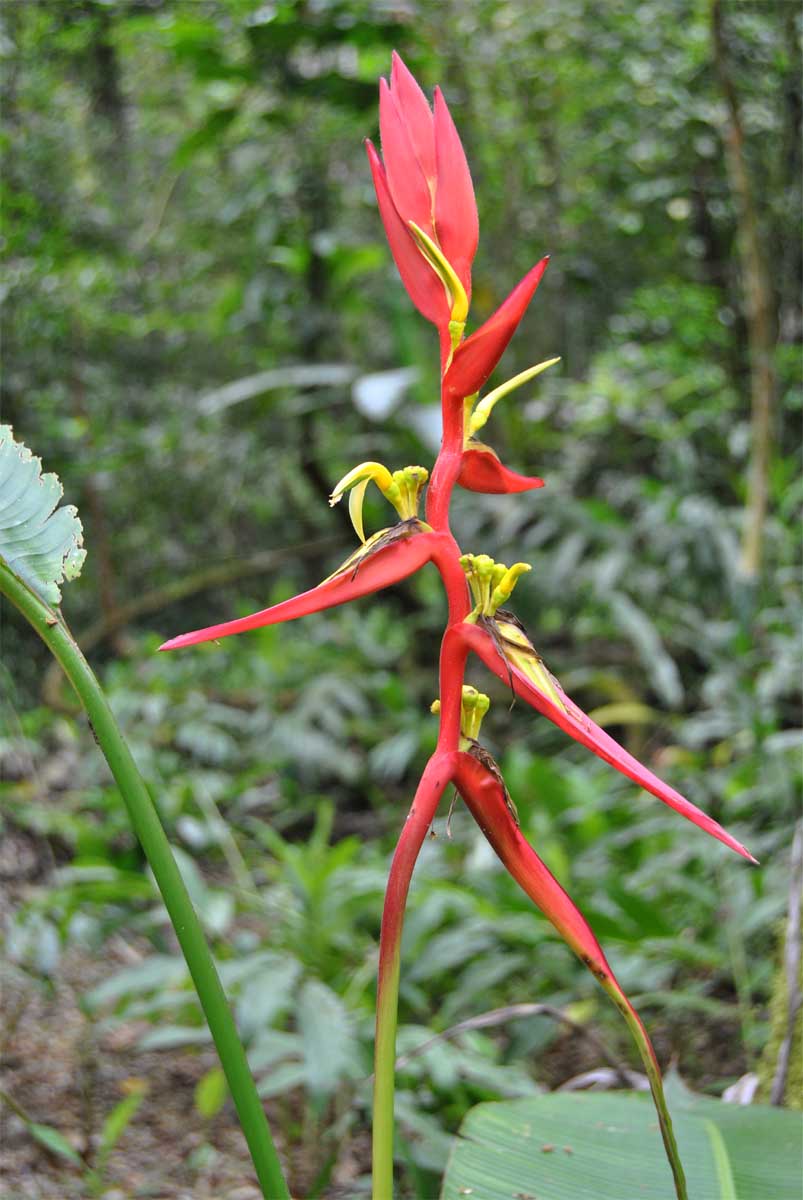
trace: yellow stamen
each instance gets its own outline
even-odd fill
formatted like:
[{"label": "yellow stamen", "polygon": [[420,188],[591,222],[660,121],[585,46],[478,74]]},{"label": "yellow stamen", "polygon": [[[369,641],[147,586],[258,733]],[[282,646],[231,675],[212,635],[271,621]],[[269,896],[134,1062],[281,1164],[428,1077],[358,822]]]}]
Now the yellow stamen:
[{"label": "yellow stamen", "polygon": [[466,620],[475,624],[479,616],[493,616],[499,606],[508,600],[519,577],[531,569],[530,565],[525,563],[516,563],[510,568],[501,563],[497,563],[487,555],[462,555],[459,561],[467,577],[476,607]]},{"label": "yellow stamen", "polygon": [[417,516],[421,491],[428,478],[428,473],[424,467],[412,466],[390,473],[382,464],[375,462],[365,462],[352,469],[341,479],[332,492],[329,502],[332,507],[339,502],[347,490],[352,489],[349,501],[350,518],[361,542],[366,543],[362,512],[365,493],[369,483],[374,482],[383,495],[394,507],[403,521]]},{"label": "yellow stamen", "polygon": [[368,485],[371,481],[370,477],[365,477],[352,488],[349,498],[349,513],[352,524],[362,544],[366,541],[364,530],[363,515],[362,511],[364,498]]},{"label": "yellow stamen", "polygon": [[[463,685],[461,699],[461,737],[470,741],[478,741],[482,721],[490,706],[490,698],[470,685]],[[433,714],[440,714],[441,708],[441,701],[437,698],[432,704],[430,710]]]},{"label": "yellow stamen", "polygon": [[490,599],[491,608],[494,612],[501,606],[508,601],[515,587],[518,578],[532,569],[530,563],[518,562],[506,571],[492,593]]}]

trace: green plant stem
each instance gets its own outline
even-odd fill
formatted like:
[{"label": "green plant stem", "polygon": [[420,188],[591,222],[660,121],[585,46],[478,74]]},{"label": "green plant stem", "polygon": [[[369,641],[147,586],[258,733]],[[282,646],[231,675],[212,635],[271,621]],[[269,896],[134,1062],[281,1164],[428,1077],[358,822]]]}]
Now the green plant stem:
[{"label": "green plant stem", "polygon": [[660,1068],[654,1054],[650,1040],[638,1014],[616,985],[610,980],[600,981],[602,986],[614,1002],[624,1018],[636,1044],[646,1072],[659,1121],[660,1131],[673,1178],[677,1200],[688,1200],[688,1193],[684,1170],[680,1157],[672,1122],[665,1096]]},{"label": "green plant stem", "polygon": [[98,682],[60,614],[50,608],[0,562],[0,591],[18,608],[57,659],[81,701],[100,748],[107,761],[125,803],[133,827],[152,870],[193,981],[221,1061],[265,1200],[289,1200],[289,1193],[261,1103],[212,956],[150,796]]}]

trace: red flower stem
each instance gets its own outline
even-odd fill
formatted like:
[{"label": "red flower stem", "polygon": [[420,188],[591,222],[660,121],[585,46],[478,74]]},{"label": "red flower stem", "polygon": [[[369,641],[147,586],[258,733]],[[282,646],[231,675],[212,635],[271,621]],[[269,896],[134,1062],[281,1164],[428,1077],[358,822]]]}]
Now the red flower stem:
[{"label": "red flower stem", "polygon": [[428,490],[426,512],[428,524],[448,537],[437,548],[433,560],[441,575],[448,600],[448,625],[442,642],[439,669],[439,695],[441,706],[438,745],[440,751],[456,752],[459,744],[462,691],[467,651],[462,639],[449,635],[452,627],[461,624],[470,611],[468,588],[464,571],[460,563],[461,551],[449,528],[449,511],[452,492],[461,470],[464,440],[464,408],[462,402],[447,401],[442,392],[443,438]]},{"label": "red flower stem", "polygon": [[441,574],[448,601],[448,628],[461,625],[470,610],[468,587],[466,577],[460,562],[461,551],[457,543],[449,531],[448,527],[441,535],[442,540],[434,547],[431,559]]},{"label": "red flower stem", "polygon": [[448,400],[442,391],[442,415],[443,427],[442,442],[427,492],[426,509],[426,520],[434,529],[449,532],[449,509],[452,491],[461,470],[464,442],[463,400]]},{"label": "red flower stem", "polygon": [[439,689],[441,706],[438,742],[438,750],[442,752],[456,752],[459,746],[462,691],[467,654],[467,648],[462,638],[450,627],[445,633],[442,642],[440,656],[440,680]]},{"label": "red flower stem", "polygon": [[421,847],[433,820],[439,801],[452,776],[452,756],[436,751],[426,766],[395,850],[388,878],[381,926],[376,1017],[374,1097],[373,1104],[373,1200],[391,1200],[393,1193],[393,1149],[396,1040],[401,940],[405,906],[413,870]]},{"label": "red flower stem", "polygon": [[451,634],[451,628],[462,621],[470,610],[466,578],[459,561],[460,550],[449,529],[449,510],[451,494],[461,469],[463,446],[462,405],[444,406],[443,440],[427,493],[427,522],[437,531],[447,536],[432,557],[441,574],[448,599],[448,625],[441,646],[439,680],[441,707],[438,748],[425,769],[395,851],[388,878],[381,926],[376,1019],[374,1100],[373,1105],[373,1200],[390,1200],[393,1194],[393,1150],[395,1071],[401,936],[408,890],[415,864],[443,793],[452,777],[453,755],[458,751],[463,678],[468,650],[462,639]]},{"label": "red flower stem", "polygon": [[427,494],[426,511],[426,520],[434,529],[448,531],[449,527],[449,508],[452,490],[461,471],[463,450],[462,443],[462,418],[459,439],[454,439],[447,436],[446,423],[444,427],[443,445],[436,461]]}]

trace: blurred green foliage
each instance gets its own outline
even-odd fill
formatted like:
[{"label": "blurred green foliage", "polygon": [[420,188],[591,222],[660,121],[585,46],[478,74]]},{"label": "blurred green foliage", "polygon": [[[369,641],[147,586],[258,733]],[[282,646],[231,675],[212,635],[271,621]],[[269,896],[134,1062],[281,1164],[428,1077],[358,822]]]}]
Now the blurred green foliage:
[{"label": "blurred green foliage", "polygon": [[[4,417],[59,476],[84,521],[88,563],[66,598],[67,617],[97,664],[164,819],[222,965],[264,1094],[307,1098],[283,1107],[287,1136],[305,1139],[320,1189],[367,1112],[375,959],[384,870],[417,773],[433,743],[437,642],[444,608],[436,577],[423,576],[361,605],[168,657],[154,653],[161,638],[267,604],[318,582],[351,546],[345,514],[325,504],[330,485],[359,460],[430,463],[437,433],[435,340],[406,299],[383,241],[360,139],[377,134],[376,81],[395,46],[427,86],[442,83],[471,161],[482,223],[471,319],[479,323],[544,251],[553,264],[504,362],[508,374],[555,353],[564,364],[497,409],[486,436],[513,468],[542,473],[549,487],[526,497],[456,496],[454,528],[465,549],[534,563],[515,599],[541,653],[582,706],[751,847],[765,865],[752,872],[530,714],[513,709],[500,685],[486,728],[530,837],[592,921],[666,1057],[716,1091],[755,1062],[766,1039],[772,928],[784,905],[786,855],[800,790],[799,482],[800,97],[799,15],[789,3],[724,5],[765,249],[772,266],[778,388],[762,576],[748,584],[737,572],[750,436],[744,304],[736,255],[737,222],[722,153],[725,112],[713,66],[707,4],[693,0],[595,5],[587,0],[386,4],[379,0],[119,0],[32,0],[3,7]],[[4,946],[9,965],[47,985],[65,943],[100,951],[113,932],[131,940],[142,963],[86,997],[95,1017],[153,1021],[149,1045],[202,1043],[201,1020],[115,793],[92,741],[29,634],[4,612],[3,824],[46,848],[47,869],[15,886]],[[405,934],[400,1050],[487,1008],[523,1000],[574,1003],[624,1056],[615,1020],[573,960],[494,863],[462,811],[423,852]],[[520,1095],[561,1082],[561,1028],[538,1017],[438,1044],[402,1070],[400,1110],[407,1188],[430,1194],[452,1130],[477,1100]],[[366,509],[376,528],[387,519],[377,499]],[[214,1116],[214,1080],[198,1102]]]}]

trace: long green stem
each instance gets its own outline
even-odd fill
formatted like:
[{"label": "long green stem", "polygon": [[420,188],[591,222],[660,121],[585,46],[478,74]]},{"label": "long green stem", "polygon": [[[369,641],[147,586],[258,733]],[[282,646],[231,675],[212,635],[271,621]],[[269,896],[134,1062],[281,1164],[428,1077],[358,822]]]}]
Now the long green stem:
[{"label": "long green stem", "polygon": [[149,863],[174,928],[218,1052],[227,1079],[265,1200],[289,1200],[289,1193],[261,1103],[214,962],[149,793],[96,678],[59,613],[51,609],[0,562],[0,591],[18,608],[57,659],[74,688],[86,712],[100,748],[106,758],[126,806],[133,827]]},{"label": "long green stem", "polygon": [[619,1009],[627,1024],[638,1049],[648,1078],[666,1154],[673,1177],[677,1200],[688,1200],[687,1184],[664,1091],[661,1071],[655,1056],[650,1039],[639,1016],[616,984],[609,979],[601,984]]}]

